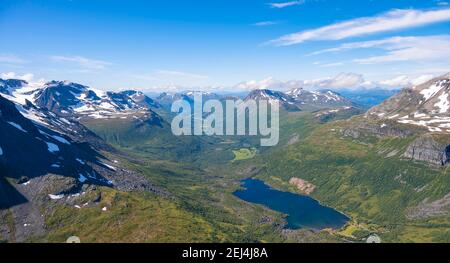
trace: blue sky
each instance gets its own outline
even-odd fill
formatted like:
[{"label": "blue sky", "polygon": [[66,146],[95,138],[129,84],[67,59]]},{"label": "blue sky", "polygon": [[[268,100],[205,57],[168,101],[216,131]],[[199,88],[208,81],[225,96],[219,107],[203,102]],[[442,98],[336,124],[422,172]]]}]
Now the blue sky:
[{"label": "blue sky", "polygon": [[107,90],[131,88],[147,90],[166,90],[172,87],[210,89],[219,87],[242,88],[266,85],[282,88],[288,86],[284,81],[296,80],[305,85],[337,88],[382,85],[393,87],[403,85],[450,71],[450,5],[446,1],[430,0],[277,0],[178,1],[56,0],[2,0],[0,7],[0,71],[3,77],[19,77],[49,80],[53,79],[68,80]]}]

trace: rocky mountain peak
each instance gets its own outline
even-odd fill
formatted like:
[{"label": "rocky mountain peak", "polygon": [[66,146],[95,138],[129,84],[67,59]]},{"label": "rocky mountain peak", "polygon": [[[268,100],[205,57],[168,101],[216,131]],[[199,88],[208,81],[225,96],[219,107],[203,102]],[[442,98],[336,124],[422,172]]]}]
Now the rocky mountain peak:
[{"label": "rocky mountain peak", "polygon": [[368,111],[367,116],[373,118],[388,119],[395,120],[400,123],[420,126],[426,128],[431,132],[450,132],[450,73],[446,75],[433,79],[423,84],[415,86],[411,88],[405,88],[399,93],[380,105],[375,107]]},{"label": "rocky mountain peak", "polygon": [[7,79],[5,80],[0,78],[0,93],[3,93],[7,95],[10,95],[17,89],[25,86],[29,84],[26,81],[17,79]]}]

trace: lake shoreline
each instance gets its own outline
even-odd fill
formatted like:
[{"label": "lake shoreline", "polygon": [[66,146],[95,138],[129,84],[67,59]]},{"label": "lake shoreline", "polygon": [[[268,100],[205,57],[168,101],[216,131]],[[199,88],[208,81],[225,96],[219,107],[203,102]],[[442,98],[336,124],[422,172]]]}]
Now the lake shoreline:
[{"label": "lake shoreline", "polygon": [[250,177],[240,181],[241,183],[241,188],[233,192],[233,195],[248,203],[261,205],[268,209],[285,215],[286,225],[282,228],[285,230],[291,230],[295,231],[301,229],[307,229],[315,232],[319,232],[328,229],[335,231],[345,228],[352,219],[344,213],[333,208],[323,204],[319,201],[308,195],[279,190],[273,187],[262,180],[254,177]]}]

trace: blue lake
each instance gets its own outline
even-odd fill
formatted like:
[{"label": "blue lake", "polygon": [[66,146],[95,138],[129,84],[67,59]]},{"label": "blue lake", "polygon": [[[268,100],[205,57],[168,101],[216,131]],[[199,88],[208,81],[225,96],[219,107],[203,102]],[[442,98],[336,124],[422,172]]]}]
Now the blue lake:
[{"label": "blue lake", "polygon": [[345,225],[349,219],[343,214],[329,207],[324,206],[314,199],[307,196],[276,190],[265,184],[263,181],[254,179],[247,179],[242,181],[244,190],[239,190],[234,193],[234,195],[245,201],[266,206],[271,209],[289,215],[286,219],[288,224],[286,228],[295,229],[305,228],[317,230],[328,228],[338,229]]}]

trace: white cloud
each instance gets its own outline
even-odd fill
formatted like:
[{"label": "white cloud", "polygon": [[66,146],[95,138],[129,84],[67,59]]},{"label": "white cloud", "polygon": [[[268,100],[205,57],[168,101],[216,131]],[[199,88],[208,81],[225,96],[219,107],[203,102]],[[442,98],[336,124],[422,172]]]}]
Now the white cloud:
[{"label": "white cloud", "polygon": [[347,43],[334,48],[317,51],[308,55],[316,55],[333,52],[338,52],[356,49],[376,48],[386,51],[386,54],[356,59],[353,61],[362,64],[370,64],[388,62],[411,61],[420,61],[441,60],[446,58],[450,58],[450,35],[439,35],[437,36],[401,37],[394,37],[378,40],[361,42]]},{"label": "white cloud", "polygon": [[342,62],[336,62],[334,63],[329,63],[320,65],[320,67],[325,67],[323,68],[330,67],[336,67],[344,65],[344,63]]},{"label": "white cloud", "polygon": [[255,80],[248,81],[239,83],[233,87],[233,90],[247,91],[259,89],[264,89],[277,90],[286,91],[295,88],[304,86],[303,85],[303,81],[299,80],[285,81],[281,81],[277,80],[272,77],[270,77],[259,81]]},{"label": "white cloud", "polygon": [[403,75],[397,76],[391,79],[382,80],[373,82],[371,86],[381,87],[388,88],[398,88],[409,87],[422,84],[436,77],[436,75],[428,74],[424,74],[426,75],[413,76]]},{"label": "white cloud", "polygon": [[23,80],[29,82],[33,80],[34,79],[34,75],[30,73],[28,73],[21,75],[14,72],[9,72],[5,73],[1,73],[0,76],[3,79],[18,79]]},{"label": "white cloud", "polygon": [[83,68],[88,69],[99,70],[104,69],[108,66],[112,64],[110,63],[105,61],[86,58],[81,56],[51,56],[50,58],[54,61],[61,62],[65,62],[74,63]]},{"label": "white cloud", "polygon": [[279,9],[293,6],[300,5],[304,4],[306,2],[303,0],[299,0],[301,1],[290,1],[286,2],[268,3],[268,5],[272,8],[277,8]]},{"label": "white cloud", "polygon": [[363,75],[349,72],[351,73],[341,73],[333,77],[329,77],[306,80],[297,80],[283,81],[277,80],[271,77],[258,81],[255,80],[243,82],[238,84],[233,87],[233,91],[248,91],[258,89],[267,89],[283,91],[287,91],[292,89],[301,87],[309,90],[332,89],[340,89],[344,88],[348,89],[369,88],[379,87],[384,88],[399,88],[418,84],[433,78],[433,75],[423,75],[418,77],[398,76],[392,79],[373,81],[366,80]]},{"label": "white cloud", "polygon": [[365,81],[362,75],[353,73],[342,73],[334,77],[330,77],[310,80],[297,80],[283,81],[277,80],[271,77],[258,81],[254,80],[243,82],[238,84],[233,87],[233,90],[239,90],[246,91],[258,89],[267,89],[283,91],[287,91],[296,88],[302,87],[308,89],[340,88],[347,88],[359,86]]},{"label": "white cloud", "polygon": [[399,88],[408,87],[421,84],[437,76],[437,75],[428,74],[422,75],[402,75],[396,76],[390,79],[374,80],[366,80],[363,75],[354,73],[342,73],[334,77],[322,78],[323,79],[307,80],[303,81],[303,87],[310,89],[324,89],[328,88],[333,89],[350,88],[348,89],[369,88],[375,88],[375,87],[388,89],[395,88]]},{"label": "white cloud", "polygon": [[306,41],[317,40],[339,40],[348,38],[383,32],[395,31],[396,30],[416,27],[450,20],[450,8],[444,8],[446,9],[432,10],[425,10],[427,11],[410,9],[406,10],[397,9],[372,17],[359,18],[337,23],[314,29],[291,34],[283,36],[275,40],[269,42],[276,45],[285,46],[302,43]]},{"label": "white cloud", "polygon": [[0,55],[0,63],[15,64],[24,64],[29,62],[17,56],[13,55]]},{"label": "white cloud", "polygon": [[343,89],[351,89],[355,90],[364,88],[365,89],[377,88],[390,89],[397,89],[421,84],[441,74],[429,74],[419,75],[416,73],[409,75],[397,75],[392,78],[373,80],[366,80],[362,74],[350,73],[341,73],[333,77],[329,77],[306,80],[294,80],[284,81],[278,80],[272,77],[260,80],[253,80],[242,82],[233,86],[215,86],[191,87],[180,85],[168,85],[156,86],[146,89],[147,92],[158,92],[162,91],[171,92],[177,92],[189,90],[193,90],[215,92],[248,92],[252,90],[267,89],[286,92],[295,88],[303,88],[307,90],[313,90],[332,89],[336,90]]},{"label": "white cloud", "polygon": [[399,38],[391,39],[394,41],[384,43],[380,43],[377,47],[387,50],[387,54],[383,55],[357,59],[354,61],[363,64],[370,64],[387,62],[410,61],[418,61],[441,60],[446,58],[450,58],[450,36],[433,36],[431,37],[421,37]]},{"label": "white cloud", "polygon": [[26,81],[29,85],[37,87],[42,87],[46,82],[46,80],[42,78],[40,79],[35,79],[35,78],[34,74],[30,73],[22,74],[18,74],[14,72],[8,72],[6,73],[2,73],[0,74],[0,78],[5,79],[18,79]]},{"label": "white cloud", "polygon": [[256,26],[261,26],[259,27],[265,26],[269,26],[278,24],[280,22],[274,21],[260,21],[262,22],[258,22],[251,25]]},{"label": "white cloud", "polygon": [[399,76],[392,79],[382,80],[376,83],[376,85],[381,86],[396,87],[400,87],[409,86],[411,83],[411,81],[409,77],[404,75],[400,76]]},{"label": "white cloud", "polygon": [[422,75],[411,80],[411,84],[414,85],[419,85],[424,83],[436,77],[436,76],[428,74],[426,75]]},{"label": "white cloud", "polygon": [[322,78],[323,79],[308,80],[304,81],[304,85],[313,88],[348,88],[360,86],[365,81],[362,75],[354,73],[341,73],[334,77]]}]

